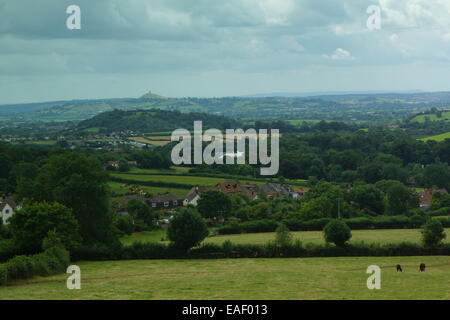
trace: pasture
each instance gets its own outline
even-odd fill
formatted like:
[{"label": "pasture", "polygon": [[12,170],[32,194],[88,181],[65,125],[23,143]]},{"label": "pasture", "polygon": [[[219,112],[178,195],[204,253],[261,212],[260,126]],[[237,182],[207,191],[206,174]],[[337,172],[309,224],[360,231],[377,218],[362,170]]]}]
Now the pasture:
[{"label": "pasture", "polygon": [[412,120],[414,122],[424,123],[426,121],[450,121],[450,111],[443,111],[441,117],[438,117],[437,114],[424,114],[415,116]]},{"label": "pasture", "polygon": [[[352,230],[352,236],[350,243],[355,242],[376,243],[397,243],[404,242],[419,243],[421,239],[420,229],[382,229],[380,230]],[[275,240],[275,233],[246,233],[248,234],[225,235],[212,236],[205,239],[203,243],[211,243],[220,244],[227,240],[237,244],[262,244]],[[165,238],[165,232],[161,230],[136,233],[121,239],[122,243],[126,245],[135,241],[148,242],[160,241],[161,238]],[[323,231],[300,231],[298,232],[292,232],[293,238],[301,241],[304,243],[324,244]],[[447,236],[444,242],[450,243],[450,229],[446,229]]]},{"label": "pasture", "polygon": [[[36,278],[19,281],[8,287],[0,287],[0,299],[34,299],[67,300],[130,299],[135,300],[160,299],[164,300],[181,299],[203,300],[242,299],[331,300],[357,300],[362,299],[377,300],[381,299],[442,300],[450,299],[449,283],[450,271],[450,256],[429,256],[425,257],[375,257],[256,259],[166,260],[146,260],[83,262],[75,262],[81,269],[81,290],[68,290],[66,287],[67,273],[44,278]],[[366,270],[369,265],[377,265],[381,267],[381,290],[369,290],[366,285],[367,277]],[[418,272],[418,265],[423,262],[428,266],[424,273]],[[396,273],[395,264],[402,264],[404,273]]]},{"label": "pasture", "polygon": [[441,142],[447,139],[450,139],[450,132],[446,132],[448,133],[438,134],[440,135],[431,136],[419,139],[420,140],[425,142],[428,141],[432,141]]},{"label": "pasture", "polygon": [[[183,188],[158,187],[149,186],[145,186],[139,185],[139,187],[146,192],[153,195],[170,193],[174,195],[183,199],[189,191],[189,189]],[[122,195],[131,194],[130,187],[125,187],[123,183],[113,182],[109,182],[108,184],[112,192],[116,195]]]}]

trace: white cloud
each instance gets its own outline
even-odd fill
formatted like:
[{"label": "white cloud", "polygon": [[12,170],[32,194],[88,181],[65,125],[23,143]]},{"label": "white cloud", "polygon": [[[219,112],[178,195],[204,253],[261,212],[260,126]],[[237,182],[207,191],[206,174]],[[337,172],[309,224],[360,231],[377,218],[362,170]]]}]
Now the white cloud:
[{"label": "white cloud", "polygon": [[328,55],[327,54],[323,55],[323,57],[328,59],[335,60],[354,60],[355,58],[350,52],[346,50],[341,48],[337,48],[332,54]]}]

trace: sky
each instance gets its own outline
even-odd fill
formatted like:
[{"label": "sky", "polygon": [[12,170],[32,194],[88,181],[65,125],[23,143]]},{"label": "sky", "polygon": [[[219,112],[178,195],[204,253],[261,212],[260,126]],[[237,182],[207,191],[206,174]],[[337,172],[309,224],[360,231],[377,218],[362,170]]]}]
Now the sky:
[{"label": "sky", "polygon": [[[0,104],[78,99],[138,97],[150,90],[154,93],[172,97],[222,97],[277,92],[365,91],[391,91],[410,90],[441,91],[450,90],[450,0],[126,0],[0,0]],[[68,29],[66,22],[70,15],[65,12],[70,5],[78,5],[81,11],[81,29]],[[371,14],[366,11],[371,4],[381,8],[381,29],[370,30],[366,24]]]}]

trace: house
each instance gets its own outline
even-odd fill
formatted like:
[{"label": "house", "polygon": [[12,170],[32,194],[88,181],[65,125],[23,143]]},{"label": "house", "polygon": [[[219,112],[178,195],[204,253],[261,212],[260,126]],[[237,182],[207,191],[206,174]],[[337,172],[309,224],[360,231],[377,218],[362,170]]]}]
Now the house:
[{"label": "house", "polygon": [[304,189],[294,189],[291,194],[293,198],[297,199],[298,198],[303,198],[306,194],[308,191]]},{"label": "house", "polygon": [[119,168],[119,162],[117,161],[108,161],[107,163],[107,167]]},{"label": "house", "polygon": [[244,195],[250,199],[250,200],[254,200],[258,198],[257,193],[258,195],[259,188],[256,184],[252,184],[248,183],[242,185],[238,182],[234,181],[225,181],[213,186],[197,186],[192,188],[186,196],[186,197],[183,201],[184,206],[190,205],[197,206],[199,200],[202,193],[206,191],[213,190],[220,191],[228,195],[233,195],[240,194]]},{"label": "house", "polygon": [[205,191],[214,189],[214,187],[202,186],[196,186],[191,189],[186,196],[186,197],[183,201],[183,206],[194,205],[192,206],[197,206],[198,202],[198,201],[200,198],[200,194]]},{"label": "house", "polygon": [[260,188],[255,184],[251,184],[247,183],[242,186],[244,190],[245,194],[250,200],[254,200],[258,199],[258,193],[260,190]]},{"label": "house", "polygon": [[288,196],[292,196],[292,189],[287,185],[278,184],[272,183],[268,183],[262,186],[262,191],[269,197],[277,197]]},{"label": "house", "polygon": [[428,210],[430,206],[430,203],[433,197],[436,193],[439,193],[448,194],[448,191],[445,189],[436,189],[434,190],[427,190],[422,192],[418,192],[418,193],[420,200],[420,208],[423,210]]},{"label": "house", "polygon": [[157,195],[153,197],[148,201],[150,206],[154,209],[157,210],[162,210],[173,209],[181,206],[183,202],[179,198],[172,194],[168,193],[169,194]]},{"label": "house", "polygon": [[3,224],[9,224],[8,220],[13,216],[15,212],[21,208],[21,206],[16,204],[12,197],[6,197],[2,199],[0,199],[0,217],[2,220]]}]

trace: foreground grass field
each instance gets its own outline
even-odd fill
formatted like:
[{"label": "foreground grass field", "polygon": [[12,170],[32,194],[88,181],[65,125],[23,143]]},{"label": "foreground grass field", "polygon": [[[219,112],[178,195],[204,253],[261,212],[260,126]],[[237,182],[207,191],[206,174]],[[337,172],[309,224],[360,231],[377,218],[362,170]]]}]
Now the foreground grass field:
[{"label": "foreground grass field", "polygon": [[[408,242],[418,243],[421,239],[420,229],[390,229],[388,230],[353,230],[350,243],[363,241],[369,243],[396,243],[405,241]],[[206,238],[203,242],[212,243],[216,243],[220,244],[227,240],[237,244],[260,244],[275,240],[275,233],[248,233],[250,234],[227,235],[215,236]],[[145,242],[152,242],[159,241],[163,238],[166,238],[164,230],[158,230],[156,231],[135,233],[132,235],[121,238],[123,244],[127,245],[136,241]],[[300,232],[292,232],[293,237],[302,241],[304,244],[309,243],[324,244],[323,231],[302,231]],[[450,229],[446,229],[447,238],[443,241],[449,243],[450,241]]]},{"label": "foreground grass field", "polygon": [[[0,287],[0,299],[193,299],[197,300],[212,299],[286,299],[290,300],[321,299],[450,299],[449,283],[450,273],[450,257],[438,256],[434,257],[385,257],[277,259],[234,259],[212,260],[145,260],[127,261],[81,262],[76,263],[81,269],[81,290],[67,290],[66,285],[67,275],[63,274],[46,278],[37,278],[26,281],[20,281],[9,287]],[[374,264],[381,267],[381,290],[368,290],[366,284],[367,279],[366,268]],[[423,262],[428,266],[425,273],[418,273],[418,265]],[[395,264],[402,264],[404,273],[395,273]]]}]

